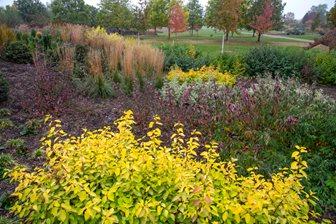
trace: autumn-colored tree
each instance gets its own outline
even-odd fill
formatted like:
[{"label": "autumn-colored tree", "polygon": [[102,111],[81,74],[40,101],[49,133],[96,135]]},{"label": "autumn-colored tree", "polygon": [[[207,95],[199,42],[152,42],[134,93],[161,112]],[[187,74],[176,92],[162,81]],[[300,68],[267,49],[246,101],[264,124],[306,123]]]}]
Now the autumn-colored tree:
[{"label": "autumn-colored tree", "polygon": [[244,0],[209,0],[207,9],[206,20],[208,26],[221,30],[225,32],[225,40],[228,40],[229,34],[231,32],[236,32],[240,17],[240,6],[243,1]]},{"label": "autumn-colored tree", "polygon": [[192,36],[195,29],[197,31],[202,27],[203,23],[203,9],[200,3],[199,4],[199,0],[190,0],[187,5],[188,12],[189,16],[188,17],[189,28],[191,31]]},{"label": "autumn-colored tree", "polygon": [[236,32],[240,19],[241,10],[241,5],[244,0],[209,0],[206,12],[206,22],[209,27],[215,28],[224,32],[222,42],[222,54],[224,50],[224,39],[226,42],[229,38],[229,32]]},{"label": "autumn-colored tree", "polygon": [[177,33],[186,31],[187,27],[187,23],[186,19],[185,12],[182,7],[179,3],[175,3],[171,8],[170,10],[169,23],[169,28],[173,33]]},{"label": "autumn-colored tree", "polygon": [[271,29],[273,24],[272,19],[273,12],[273,8],[270,0],[266,0],[264,4],[264,6],[262,14],[257,17],[256,22],[251,24],[251,27],[257,31],[258,33],[258,42],[260,42],[261,36],[263,34],[267,31]]}]

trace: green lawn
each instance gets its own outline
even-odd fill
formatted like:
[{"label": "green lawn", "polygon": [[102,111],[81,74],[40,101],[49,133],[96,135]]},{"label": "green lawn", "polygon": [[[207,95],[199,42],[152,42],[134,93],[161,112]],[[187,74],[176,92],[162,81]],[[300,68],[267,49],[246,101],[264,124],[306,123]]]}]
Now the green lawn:
[{"label": "green lawn", "polygon": [[[146,36],[142,37],[143,41],[150,44],[157,46],[168,43],[173,44],[191,44],[196,46],[196,48],[205,53],[211,55],[215,55],[220,53],[221,49],[222,33],[209,28],[202,28],[199,32],[195,32],[193,37],[190,32],[186,32],[177,34],[171,34],[171,38],[169,41],[167,32],[163,32],[158,34],[158,36]],[[268,45],[275,46],[281,48],[301,48],[306,47],[308,43],[299,40],[287,39],[287,37],[293,37],[291,36],[274,36],[276,37],[268,36],[262,36],[262,39],[260,43],[257,42],[257,37],[253,37],[251,32],[244,30],[242,30],[235,34],[229,37],[229,41],[225,42],[224,51],[230,53],[242,53],[246,52],[250,49],[262,45]],[[308,38],[313,38],[313,34],[309,34],[301,36],[300,35],[301,39]],[[297,36],[293,36],[294,39]]]}]

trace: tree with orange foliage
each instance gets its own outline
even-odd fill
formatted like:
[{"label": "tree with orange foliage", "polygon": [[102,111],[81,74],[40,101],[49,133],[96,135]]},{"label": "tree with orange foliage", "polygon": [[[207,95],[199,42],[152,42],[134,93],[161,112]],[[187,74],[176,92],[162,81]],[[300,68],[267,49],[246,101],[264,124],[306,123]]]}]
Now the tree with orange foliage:
[{"label": "tree with orange foliage", "polygon": [[175,3],[171,8],[170,12],[169,21],[169,29],[171,29],[171,32],[176,33],[182,32],[186,31],[187,27],[187,23],[186,19],[185,12],[182,7],[179,3]]},{"label": "tree with orange foliage", "polygon": [[260,42],[261,36],[263,34],[267,31],[268,31],[272,28],[273,24],[272,20],[273,10],[272,4],[270,0],[265,0],[265,1],[262,14],[258,16],[257,15],[256,22],[252,24],[250,26],[258,32],[258,40],[256,41]]}]

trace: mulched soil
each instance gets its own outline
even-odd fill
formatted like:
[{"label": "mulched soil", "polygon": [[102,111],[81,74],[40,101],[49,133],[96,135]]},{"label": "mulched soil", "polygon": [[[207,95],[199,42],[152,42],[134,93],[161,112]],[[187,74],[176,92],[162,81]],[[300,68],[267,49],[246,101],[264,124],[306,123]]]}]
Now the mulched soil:
[{"label": "mulched soil", "polygon": [[[34,157],[34,152],[39,146],[40,139],[47,132],[47,127],[43,126],[37,135],[25,136],[20,135],[23,125],[30,119],[43,118],[42,114],[31,113],[34,109],[33,99],[31,94],[34,90],[36,77],[36,68],[32,65],[22,65],[5,62],[0,60],[0,71],[4,74],[10,85],[9,99],[7,102],[0,104],[0,108],[8,108],[11,112],[10,118],[14,123],[14,127],[7,129],[0,134],[0,153],[8,153],[12,155],[16,162],[31,167],[39,166],[43,163],[43,159]],[[125,95],[118,92],[117,97],[109,99],[96,99],[89,97],[77,92],[67,76],[53,71],[53,75],[60,75],[62,79],[67,83],[70,90],[67,102],[59,102],[62,108],[57,113],[53,113],[53,118],[62,120],[63,129],[71,134],[79,134],[85,128],[92,130],[108,125],[113,125],[113,121],[121,116],[124,111],[130,108],[134,102],[134,98]],[[20,138],[27,142],[27,155],[21,156],[11,149],[4,148],[5,142],[9,139]],[[11,192],[15,186],[3,180],[0,183],[0,192]],[[336,99],[336,87],[317,86],[335,99]],[[136,127],[135,131],[137,135],[141,135],[145,132]],[[9,215],[4,209],[0,208],[0,215]],[[144,95],[149,98],[150,94]],[[151,99],[146,100],[151,102]]]}]

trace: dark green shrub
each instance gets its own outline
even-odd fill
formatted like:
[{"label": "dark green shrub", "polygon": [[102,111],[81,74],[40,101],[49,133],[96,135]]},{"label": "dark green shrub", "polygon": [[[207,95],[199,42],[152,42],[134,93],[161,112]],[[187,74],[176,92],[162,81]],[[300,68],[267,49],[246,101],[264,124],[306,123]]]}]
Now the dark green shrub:
[{"label": "dark green shrub", "polygon": [[86,93],[91,96],[96,97],[106,98],[114,96],[114,93],[112,85],[110,80],[103,76],[93,76],[89,75],[85,77],[81,81],[77,82],[77,85]]},{"label": "dark green shrub", "polygon": [[126,95],[131,95],[133,91],[134,87],[133,79],[129,77],[125,76],[123,80],[122,81],[121,85],[122,89]]},{"label": "dark green shrub", "polygon": [[88,74],[87,62],[88,58],[88,54],[89,50],[88,46],[77,44],[75,50],[74,65],[73,76],[76,78],[84,78],[86,74]]},{"label": "dark green shrub", "polygon": [[4,56],[5,60],[15,63],[21,64],[25,64],[32,63],[33,59],[30,50],[26,44],[21,41],[17,41],[11,43],[6,46],[4,52]]},{"label": "dark green shrub", "polygon": [[327,53],[325,52],[320,52],[310,56],[312,67],[318,82],[322,84],[331,85],[336,85],[336,52]]},{"label": "dark green shrub", "polygon": [[245,55],[245,60],[247,72],[248,76],[262,76],[266,75],[279,76],[284,78],[291,77],[301,77],[301,73],[304,66],[307,62],[304,51],[293,50],[289,49],[278,49],[273,47],[265,46],[253,48]]},{"label": "dark green shrub", "polygon": [[9,85],[8,81],[7,81],[4,76],[0,71],[0,103],[6,101],[8,99]]},{"label": "dark green shrub", "polygon": [[180,45],[171,45],[167,44],[161,46],[160,49],[164,52],[165,56],[164,65],[164,70],[168,72],[171,68],[176,66],[180,67],[183,71],[187,71],[191,69],[198,69],[204,66],[210,65],[211,61],[210,57],[202,55],[200,51],[196,50],[194,46]]}]

